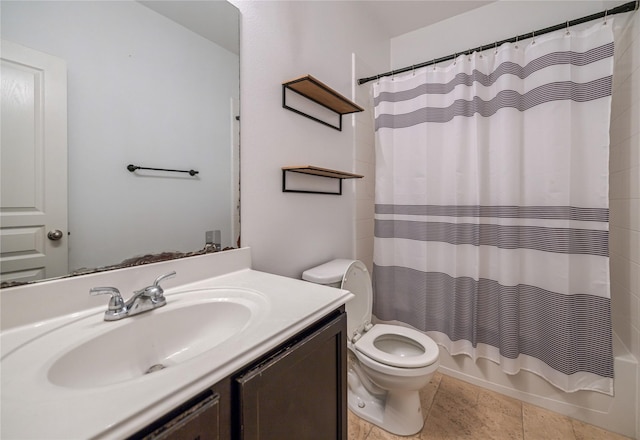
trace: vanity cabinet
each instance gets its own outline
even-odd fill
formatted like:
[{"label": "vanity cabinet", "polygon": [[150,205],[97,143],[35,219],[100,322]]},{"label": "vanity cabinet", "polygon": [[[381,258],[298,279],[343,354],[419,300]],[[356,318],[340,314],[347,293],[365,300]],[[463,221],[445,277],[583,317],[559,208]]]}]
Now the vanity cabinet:
[{"label": "vanity cabinet", "polygon": [[281,440],[285,439],[316,440],[347,440],[346,363],[346,314],[341,307],[250,364],[201,393],[152,424],[135,434],[131,439],[214,440]]},{"label": "vanity cabinet", "polygon": [[231,382],[230,378],[226,378],[183,404],[147,427],[130,437],[130,439],[159,440],[163,439],[176,440],[227,440],[231,438],[231,427],[229,421],[231,417],[231,399],[230,388]]},{"label": "vanity cabinet", "polygon": [[245,371],[234,380],[235,392],[239,400],[239,440],[276,440],[289,439],[322,440],[347,438],[346,401],[346,313],[341,313],[309,332],[302,334],[261,362]]}]

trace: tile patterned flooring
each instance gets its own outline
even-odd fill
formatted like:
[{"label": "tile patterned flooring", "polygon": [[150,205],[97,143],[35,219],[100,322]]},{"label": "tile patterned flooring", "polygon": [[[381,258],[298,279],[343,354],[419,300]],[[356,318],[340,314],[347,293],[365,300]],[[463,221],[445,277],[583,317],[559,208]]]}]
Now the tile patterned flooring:
[{"label": "tile patterned flooring", "polygon": [[622,440],[628,438],[582,422],[465,382],[437,372],[431,381],[420,393],[425,424],[421,432],[413,436],[403,437],[391,434],[359,418],[349,411],[349,440],[399,440],[406,439],[417,440],[472,439],[571,440],[599,440],[603,439]]}]

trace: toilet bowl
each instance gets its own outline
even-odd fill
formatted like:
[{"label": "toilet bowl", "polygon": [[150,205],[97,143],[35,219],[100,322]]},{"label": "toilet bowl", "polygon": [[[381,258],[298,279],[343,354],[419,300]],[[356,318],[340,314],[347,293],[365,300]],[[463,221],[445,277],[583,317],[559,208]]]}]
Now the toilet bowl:
[{"label": "toilet bowl", "polygon": [[348,290],[356,296],[346,304],[347,320],[347,346],[350,352],[347,375],[348,381],[348,407],[358,416],[396,435],[413,435],[421,430],[424,422],[418,391],[428,384],[439,365],[439,350],[435,342],[425,334],[411,328],[385,324],[371,324],[372,299],[372,288],[371,279],[365,265],[359,260],[337,259],[305,271],[302,276],[303,280]]}]

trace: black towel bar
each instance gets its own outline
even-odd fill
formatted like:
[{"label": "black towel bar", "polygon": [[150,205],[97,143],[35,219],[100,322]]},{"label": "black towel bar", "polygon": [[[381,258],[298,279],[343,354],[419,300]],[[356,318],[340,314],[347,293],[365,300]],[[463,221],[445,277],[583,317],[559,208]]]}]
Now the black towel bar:
[{"label": "black towel bar", "polygon": [[139,169],[144,170],[164,171],[171,172],[187,173],[192,176],[194,176],[200,172],[192,169],[190,170],[177,170],[173,169],[153,168],[137,166],[132,164],[128,164],[127,169],[131,172],[133,172]]}]

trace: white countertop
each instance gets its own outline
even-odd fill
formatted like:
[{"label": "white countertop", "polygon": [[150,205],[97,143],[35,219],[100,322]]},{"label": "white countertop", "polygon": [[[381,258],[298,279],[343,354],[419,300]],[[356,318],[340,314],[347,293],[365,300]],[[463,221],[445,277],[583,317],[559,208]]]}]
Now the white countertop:
[{"label": "white countertop", "polygon": [[80,332],[99,332],[132,318],[114,322],[102,321],[107,298],[103,297],[105,305],[5,330],[0,334],[2,355],[1,367],[1,427],[0,435],[3,439],[26,438],[50,439],[101,438],[123,438],[136,432],[188,399],[226,377],[283,342],[352,298],[350,292],[244,268],[233,272],[165,289],[167,304],[162,310],[179,303],[181,292],[207,288],[220,289],[242,289],[262,295],[267,309],[256,324],[249,327],[238,337],[221,344],[175,368],[171,367],[137,379],[94,388],[71,388],[54,385],[47,378],[46,373],[52,352],[59,351],[64,347],[44,347],[22,356],[18,355],[23,347],[45,340],[46,335],[62,331],[69,322],[81,322],[86,328]]}]

